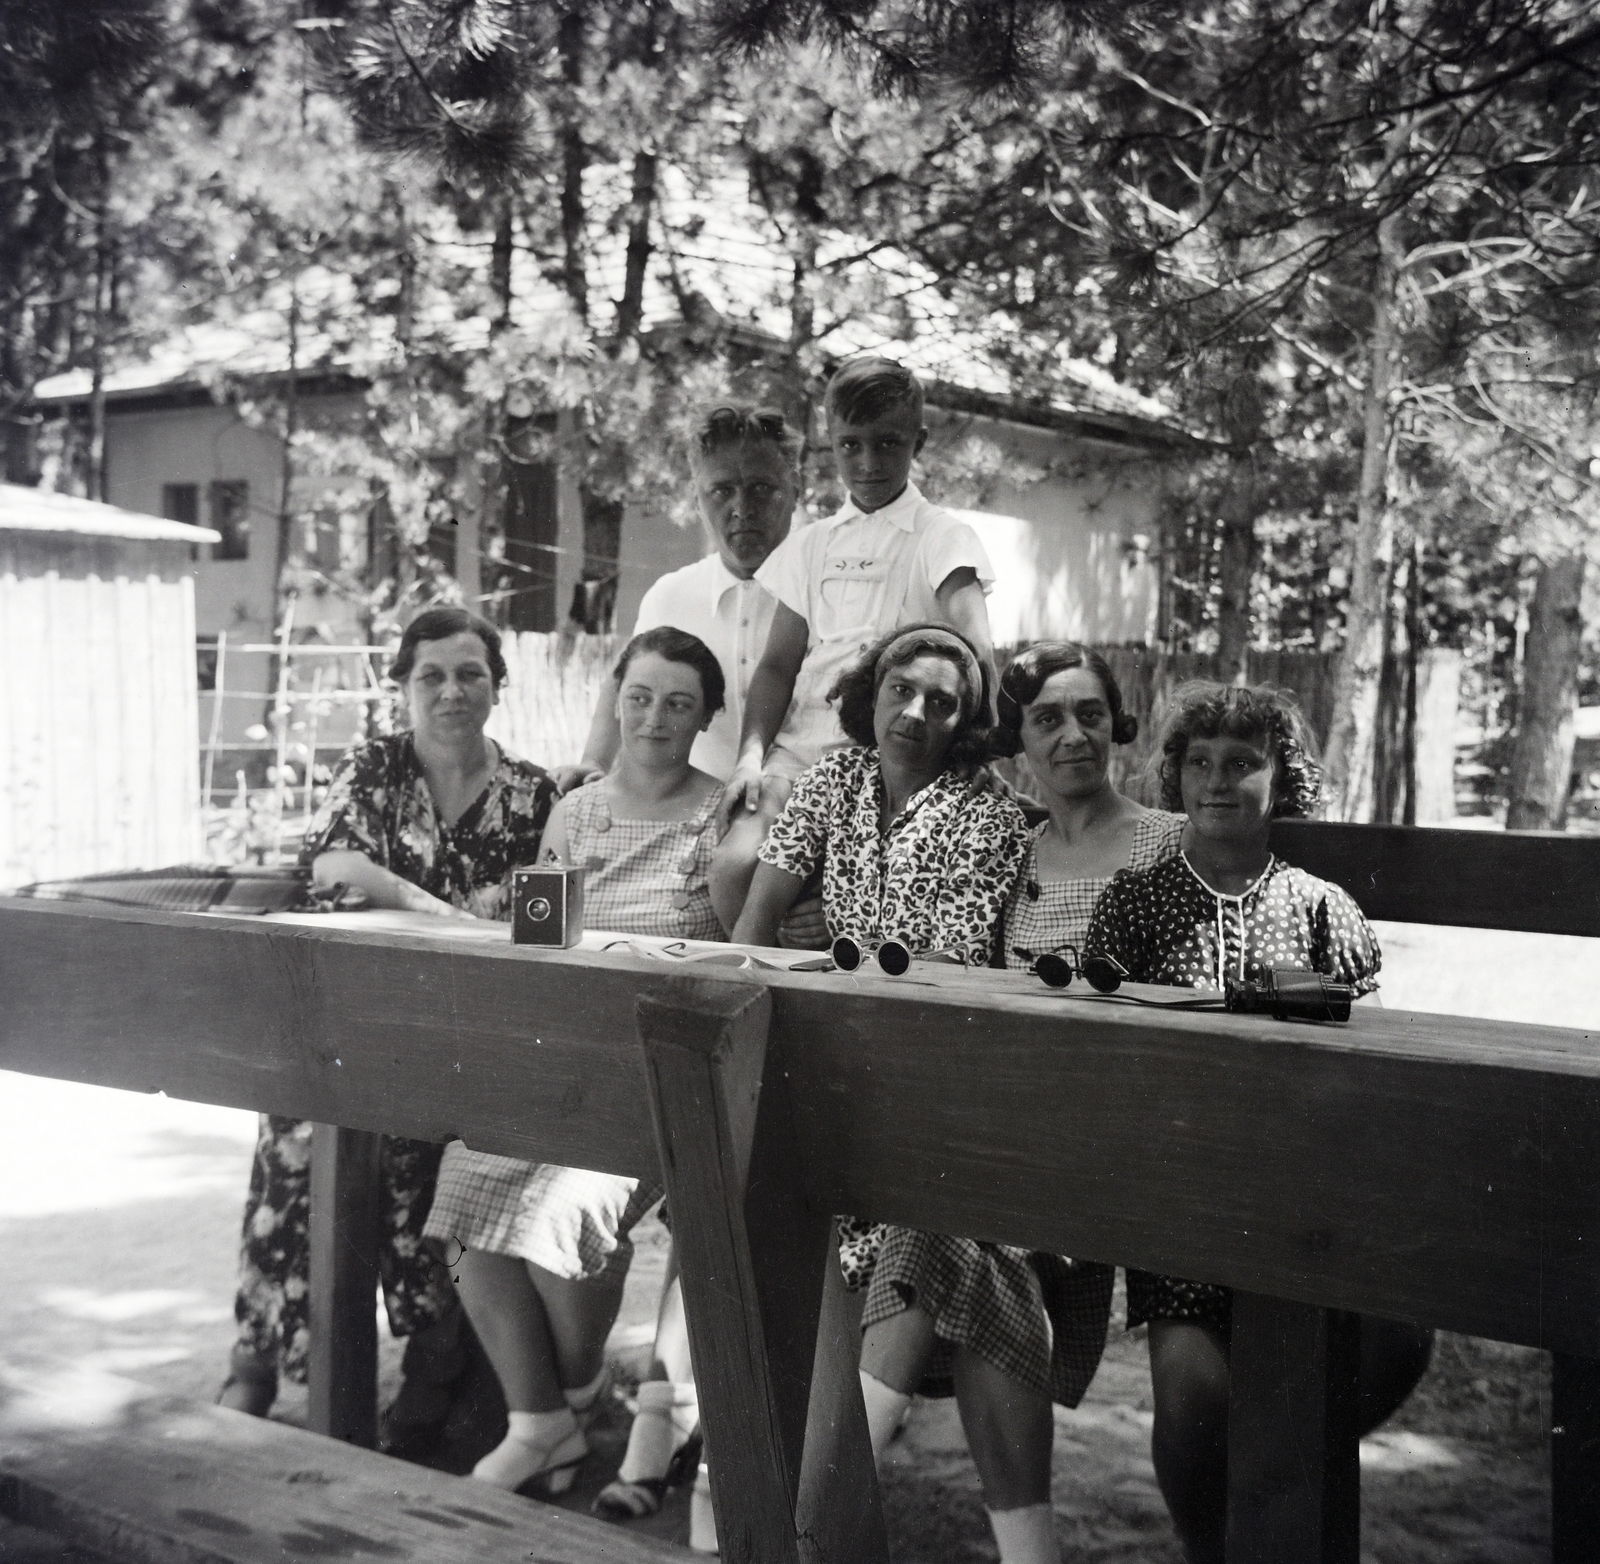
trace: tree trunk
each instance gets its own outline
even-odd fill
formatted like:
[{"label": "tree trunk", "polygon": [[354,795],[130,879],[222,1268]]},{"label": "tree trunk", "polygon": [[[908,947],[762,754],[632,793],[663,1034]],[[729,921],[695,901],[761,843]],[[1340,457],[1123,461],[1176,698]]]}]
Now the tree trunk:
[{"label": "tree trunk", "polygon": [[1363,450],[1344,642],[1336,671],[1332,719],[1326,751],[1325,814],[1332,820],[1370,819],[1373,799],[1373,769],[1379,686],[1384,659],[1386,618],[1393,565],[1394,521],[1388,494],[1392,434],[1390,400],[1396,342],[1395,290],[1398,267],[1398,214],[1392,214],[1379,223],[1367,380],[1363,400]]},{"label": "tree trunk", "polygon": [[508,190],[499,196],[499,206],[491,247],[490,285],[496,311],[489,327],[491,336],[497,335],[509,325],[513,298],[512,268],[514,237],[514,196]]},{"label": "tree trunk", "polygon": [[1585,565],[1584,554],[1577,552],[1541,563],[1531,609],[1517,732],[1512,760],[1507,829],[1564,829],[1574,748],[1574,729],[1581,633],[1580,601]]},{"label": "tree trunk", "polygon": [[1257,551],[1255,526],[1260,507],[1260,484],[1257,460],[1253,450],[1237,450],[1229,456],[1228,487],[1220,509],[1221,547],[1218,565],[1219,583],[1217,678],[1227,682],[1242,681],[1246,676],[1246,660],[1250,637],[1250,596]]},{"label": "tree trunk", "polygon": [[641,150],[635,155],[627,228],[624,285],[617,315],[614,350],[638,336],[642,322],[648,263],[651,252],[650,225],[655,196],[657,161],[655,154]]},{"label": "tree trunk", "polygon": [[585,254],[585,208],[583,182],[588,150],[583,138],[577,93],[582,83],[583,56],[585,37],[585,14],[583,6],[574,4],[563,13],[558,30],[558,50],[567,91],[562,132],[563,182],[560,205],[563,240],[563,286],[580,320],[588,321],[588,308]]},{"label": "tree trunk", "polygon": [[89,402],[89,453],[88,498],[103,502],[108,498],[105,450],[106,431],[104,383],[109,305],[110,248],[108,226],[109,170],[103,137],[96,145],[98,179],[95,212],[95,258],[91,352],[91,390]]}]

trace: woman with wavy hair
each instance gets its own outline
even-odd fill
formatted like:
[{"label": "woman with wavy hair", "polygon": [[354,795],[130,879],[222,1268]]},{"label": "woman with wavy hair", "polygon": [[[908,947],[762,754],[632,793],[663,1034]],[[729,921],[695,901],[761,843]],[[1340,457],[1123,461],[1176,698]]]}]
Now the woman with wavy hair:
[{"label": "woman with wavy hair", "polygon": [[[1258,980],[1272,967],[1316,971],[1351,985],[1360,1002],[1375,1003],[1381,957],[1374,932],[1348,892],[1277,859],[1268,845],[1273,818],[1310,816],[1318,802],[1320,775],[1310,728],[1292,697],[1283,691],[1194,681],[1175,690],[1157,751],[1162,803],[1187,815],[1178,855],[1114,880],[1098,902],[1085,942],[1086,954],[1113,956],[1137,982],[1222,989],[1229,980]],[[1191,1564],[1221,1564],[1224,1554],[1232,1291],[1225,1287],[1130,1269],[1127,1279],[1129,1329],[1147,1322],[1154,1401],[1152,1455],[1158,1480]],[[1360,1430],[1367,1433],[1401,1404],[1427,1366],[1432,1333],[1400,1322],[1363,1318],[1358,1382]]]},{"label": "woman with wavy hair", "polygon": [[[971,642],[943,626],[917,625],[892,632],[866,651],[833,689],[841,725],[855,747],[831,752],[801,776],[765,842],[734,941],[772,945],[779,920],[820,866],[827,929],[869,948],[898,937],[916,954],[948,949],[972,965],[988,963],[994,930],[1026,849],[1027,827],[1017,804],[981,782],[991,720],[989,678]],[[1014,1485],[1007,1489],[1004,1452],[1017,1430],[1007,1411],[1016,1399],[1003,1346],[1004,1325],[983,1308],[994,1296],[992,1247],[843,1218],[840,1257],[848,1287],[866,1292],[861,1381],[875,1456],[881,1456],[916,1388],[957,1396],[979,1466],[1004,1561],[1032,1559],[1015,1547]],[[940,1284],[946,1258],[960,1274],[954,1286]],[[1039,1305],[1038,1336],[1050,1332]]]}]

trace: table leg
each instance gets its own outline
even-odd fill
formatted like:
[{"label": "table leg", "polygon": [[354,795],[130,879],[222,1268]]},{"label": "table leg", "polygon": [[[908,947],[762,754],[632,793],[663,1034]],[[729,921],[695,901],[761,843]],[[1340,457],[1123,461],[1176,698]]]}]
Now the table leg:
[{"label": "table leg", "polygon": [[310,1343],[308,1428],[370,1449],[376,1442],[377,1359],[376,1292],[378,1273],[380,1135],[317,1123],[313,1131],[310,1228]]},{"label": "table leg", "polygon": [[1229,1564],[1357,1564],[1359,1556],[1358,1370],[1360,1337],[1359,1315],[1237,1291],[1234,1296],[1231,1346],[1226,1559]]},{"label": "table leg", "polygon": [[1600,1360],[1554,1353],[1552,1364],[1552,1564],[1596,1564],[1600,1559]]}]

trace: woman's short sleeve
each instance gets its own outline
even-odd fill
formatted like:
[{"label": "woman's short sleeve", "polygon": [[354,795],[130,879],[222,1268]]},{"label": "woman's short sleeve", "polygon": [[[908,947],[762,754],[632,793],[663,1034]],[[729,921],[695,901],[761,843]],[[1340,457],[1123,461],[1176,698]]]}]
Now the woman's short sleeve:
[{"label": "woman's short sleeve", "polygon": [[1096,902],[1084,940],[1083,955],[1108,955],[1117,960],[1135,980],[1139,979],[1145,966],[1145,947],[1146,921],[1141,911],[1140,878],[1135,872],[1121,871],[1106,887]]},{"label": "woman's short sleeve", "polygon": [[383,816],[390,789],[386,752],[380,744],[368,743],[350,751],[338,764],[325,797],[306,832],[300,862],[308,864],[321,854],[334,851],[360,852],[380,866],[389,867],[389,833]]},{"label": "woman's short sleeve", "polygon": [[758,860],[801,879],[808,879],[823,861],[828,837],[838,772],[832,756],[825,756],[823,760],[809,769],[796,780],[787,802],[758,851]]},{"label": "woman's short sleeve", "polygon": [[1358,997],[1375,991],[1379,987],[1377,975],[1381,968],[1381,950],[1374,930],[1352,897],[1340,886],[1325,883],[1316,918],[1316,963],[1318,971],[1351,985]]}]

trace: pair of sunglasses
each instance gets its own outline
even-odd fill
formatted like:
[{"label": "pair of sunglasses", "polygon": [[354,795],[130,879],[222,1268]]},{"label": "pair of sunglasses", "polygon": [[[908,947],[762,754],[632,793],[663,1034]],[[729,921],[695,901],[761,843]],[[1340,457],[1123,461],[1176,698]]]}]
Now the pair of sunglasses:
[{"label": "pair of sunglasses", "polygon": [[[1012,947],[1012,954],[1029,963],[1032,971],[1048,986],[1059,989],[1068,987],[1075,977],[1081,977],[1098,992],[1107,994],[1115,992],[1129,975],[1128,970],[1114,957],[1104,954],[1094,954],[1081,958],[1076,947],[1069,942],[1038,954],[1021,947]],[[1071,952],[1070,959],[1062,952]]]}]

